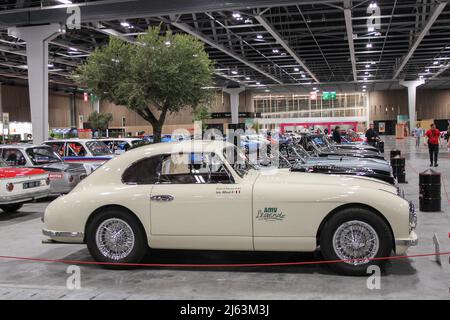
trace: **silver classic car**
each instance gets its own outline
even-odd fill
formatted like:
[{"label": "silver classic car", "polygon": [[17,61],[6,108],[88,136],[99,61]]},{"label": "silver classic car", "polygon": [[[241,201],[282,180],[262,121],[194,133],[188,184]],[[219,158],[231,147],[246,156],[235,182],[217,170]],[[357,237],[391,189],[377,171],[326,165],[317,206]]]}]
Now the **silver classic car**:
[{"label": "silver classic car", "polygon": [[30,167],[41,168],[49,173],[50,185],[50,191],[52,195],[64,194],[69,192],[83,179],[87,176],[84,166],[80,163],[65,163],[58,154],[53,151],[51,147],[44,145],[37,145],[22,144],[18,145],[6,145],[0,146],[0,156],[9,166],[18,167]]}]

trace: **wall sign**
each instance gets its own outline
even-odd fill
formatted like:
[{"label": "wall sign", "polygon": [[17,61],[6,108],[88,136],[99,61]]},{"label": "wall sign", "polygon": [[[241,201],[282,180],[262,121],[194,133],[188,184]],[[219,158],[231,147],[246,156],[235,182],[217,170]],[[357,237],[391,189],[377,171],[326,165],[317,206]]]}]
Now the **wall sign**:
[{"label": "wall sign", "polygon": [[[231,119],[231,112],[219,112],[215,113],[212,113],[210,114],[212,119]],[[239,118],[259,118],[261,117],[261,113],[245,112],[239,112],[238,115]]]}]

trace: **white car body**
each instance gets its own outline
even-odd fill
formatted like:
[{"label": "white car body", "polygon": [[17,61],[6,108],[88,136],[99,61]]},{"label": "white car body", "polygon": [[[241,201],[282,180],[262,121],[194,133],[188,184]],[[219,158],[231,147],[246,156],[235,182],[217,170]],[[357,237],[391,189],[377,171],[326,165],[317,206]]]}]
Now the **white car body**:
[{"label": "white car body", "polygon": [[[26,168],[2,167],[0,170],[0,207],[15,204],[20,204],[47,197],[50,193],[50,188],[48,178],[48,173],[40,169]],[[12,185],[11,189],[7,185]]]},{"label": "white car body", "polygon": [[[350,176],[339,176],[294,172],[284,168],[275,172],[252,170],[242,177],[237,173],[223,155],[224,148],[232,148],[231,144],[219,141],[164,143],[134,149],[106,163],[83,181],[70,193],[55,200],[46,208],[44,234],[57,242],[84,243],[87,224],[91,216],[110,206],[122,208],[135,215],[144,229],[150,248],[266,251],[297,251],[310,252],[315,251],[318,245],[318,235],[327,217],[340,208],[356,205],[366,207],[382,216],[390,227],[395,244],[392,248],[398,254],[403,254],[409,246],[417,242],[414,218],[409,202],[397,195],[397,189],[390,185],[373,179]],[[189,153],[211,153],[220,156],[234,183],[206,183],[202,177],[196,177],[198,183],[186,184],[127,184],[122,181],[124,171],[138,161],[159,155],[175,155],[182,151]],[[173,201],[156,201],[152,199],[170,194]]]}]

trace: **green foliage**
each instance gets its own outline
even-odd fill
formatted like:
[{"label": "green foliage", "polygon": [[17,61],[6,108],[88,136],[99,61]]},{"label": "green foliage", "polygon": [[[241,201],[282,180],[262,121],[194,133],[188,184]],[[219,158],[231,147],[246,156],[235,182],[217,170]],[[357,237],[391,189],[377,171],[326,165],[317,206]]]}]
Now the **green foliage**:
[{"label": "green foliage", "polygon": [[193,114],[193,121],[201,121],[202,123],[202,128],[204,131],[207,127],[205,120],[211,119],[211,114],[210,114],[208,106],[204,105],[202,105],[195,108],[194,107]]},{"label": "green foliage", "polygon": [[209,91],[201,88],[212,85],[213,65],[204,49],[203,43],[190,35],[167,33],[161,34],[160,27],[153,27],[148,29],[148,33],[138,36],[136,43],[129,43],[114,37],[110,38],[109,45],[95,50],[83,65],[79,67],[74,75],[75,82],[86,85],[97,97],[126,107],[136,112],[153,126],[155,141],[159,141],[162,127],[167,113],[175,113],[187,107],[194,108],[209,95]]},{"label": "green foliage", "polygon": [[113,115],[110,113],[100,113],[96,111],[93,111],[89,116],[88,120],[91,126],[95,131],[99,130],[100,132],[104,130],[108,129],[109,124],[113,119]]}]

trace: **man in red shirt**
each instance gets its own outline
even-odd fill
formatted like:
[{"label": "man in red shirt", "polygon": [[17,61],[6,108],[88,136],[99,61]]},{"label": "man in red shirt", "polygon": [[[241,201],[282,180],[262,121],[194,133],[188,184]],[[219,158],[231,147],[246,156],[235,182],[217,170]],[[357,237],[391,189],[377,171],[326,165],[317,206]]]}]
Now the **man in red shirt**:
[{"label": "man in red shirt", "polygon": [[430,166],[433,166],[433,162],[435,167],[439,166],[437,162],[438,160],[439,146],[440,132],[437,128],[436,130],[435,124],[431,124],[431,129],[427,131],[425,135],[427,138],[427,142],[424,144],[428,143],[429,152],[430,160]]}]

